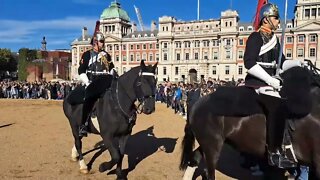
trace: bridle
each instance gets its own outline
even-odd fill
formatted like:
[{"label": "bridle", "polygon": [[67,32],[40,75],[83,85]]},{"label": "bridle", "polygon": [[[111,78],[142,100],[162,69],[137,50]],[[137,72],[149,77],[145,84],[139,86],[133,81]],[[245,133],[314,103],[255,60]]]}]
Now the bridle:
[{"label": "bridle", "polygon": [[145,76],[151,76],[155,78],[156,80],[156,77],[154,73],[150,72],[139,72],[139,76],[136,81],[135,84],[135,94],[137,95],[137,99],[139,103],[138,104],[136,107],[138,115],[142,113],[142,108],[144,104],[146,99],[153,98],[155,98],[155,91],[151,89],[153,88],[152,86],[153,85],[149,84],[151,87],[150,88],[152,93],[147,95],[146,96],[143,92],[142,85],[142,78]]},{"label": "bridle", "polygon": [[315,66],[311,61],[312,60],[305,59],[304,62],[305,60],[308,64],[308,67],[306,67],[309,71],[311,74],[312,79],[314,82],[314,84],[320,88],[320,73],[319,75],[320,69]]},{"label": "bridle", "polygon": [[[142,88],[142,82],[141,80],[143,76],[151,76],[155,77],[155,74],[150,72],[141,72],[140,70],[139,75],[136,79],[134,85],[134,90],[137,97],[138,103],[139,101],[138,105],[135,105],[134,103],[135,108],[134,108],[136,113],[141,114],[142,112],[142,108],[146,99],[155,97],[155,93],[153,90],[151,95],[144,95]],[[118,106],[121,111],[127,118],[131,118],[132,116],[124,111],[119,100],[119,82],[117,79],[116,90],[116,97]],[[136,99],[131,99],[128,93],[127,92],[125,93],[129,100],[130,99],[133,103],[135,100]]]}]

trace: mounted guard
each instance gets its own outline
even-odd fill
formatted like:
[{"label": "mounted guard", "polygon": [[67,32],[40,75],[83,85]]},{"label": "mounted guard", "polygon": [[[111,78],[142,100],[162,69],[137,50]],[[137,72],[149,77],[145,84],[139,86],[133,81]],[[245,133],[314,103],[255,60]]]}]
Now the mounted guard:
[{"label": "mounted guard", "polygon": [[293,60],[287,61],[282,53],[282,47],[279,42],[279,41],[274,32],[276,31],[280,22],[279,9],[275,4],[267,3],[261,6],[260,12],[257,12],[257,20],[255,22],[255,27],[257,31],[252,33],[249,37],[247,41],[244,57],[244,66],[248,69],[248,73],[245,79],[245,86],[252,87],[259,95],[259,101],[262,105],[266,115],[267,121],[267,144],[269,164],[275,166],[282,168],[286,168],[295,167],[297,162],[292,147],[291,141],[288,136],[284,136],[284,132],[286,120],[285,114],[286,106],[286,100],[280,96],[279,92],[281,88],[281,78],[277,72],[281,67],[285,70],[295,66],[303,66],[303,62]]},{"label": "mounted guard", "polygon": [[111,59],[111,56],[106,52],[104,48],[105,44],[105,39],[103,33],[99,31],[100,22],[97,20],[95,29],[94,34],[91,41],[92,49],[87,51],[83,53],[78,70],[79,76],[81,81],[85,87],[85,97],[83,105],[82,118],[82,124],[79,128],[79,136],[87,136],[87,132],[88,120],[93,107],[96,101],[99,97],[106,89],[110,87],[113,77],[117,74],[114,68],[114,65]]}]

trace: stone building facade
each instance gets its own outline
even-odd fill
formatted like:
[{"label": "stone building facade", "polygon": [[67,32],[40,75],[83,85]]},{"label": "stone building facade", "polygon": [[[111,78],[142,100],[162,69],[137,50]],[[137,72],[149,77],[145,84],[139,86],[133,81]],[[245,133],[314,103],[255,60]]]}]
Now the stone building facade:
[{"label": "stone building facade", "polygon": [[[119,2],[112,2],[110,6],[103,11],[100,17],[100,31],[103,32],[106,38],[106,49],[111,55],[119,73],[121,74],[138,65],[143,58],[147,63],[152,64],[158,61],[158,81],[198,81],[202,78],[206,79],[209,77],[222,80],[235,80],[244,78],[246,74],[246,70],[243,63],[243,57],[247,38],[254,30],[252,24],[239,22],[239,14],[233,10],[228,10],[221,12],[221,16],[217,19],[213,19],[194,21],[178,21],[176,18],[168,16],[159,17],[158,23],[154,22],[151,23],[151,29],[147,31],[138,31],[136,24],[131,23],[129,16],[120,6]],[[287,20],[285,32],[285,45],[283,52],[288,59],[310,59],[319,67],[320,45],[319,41],[320,27],[320,0],[297,0],[294,19]],[[81,37],[72,42],[72,53],[71,78],[76,80],[78,77],[77,70],[82,53],[92,47],[90,46],[91,36],[87,34],[87,29],[83,28]],[[280,25],[276,35],[281,39],[282,29]]]}]

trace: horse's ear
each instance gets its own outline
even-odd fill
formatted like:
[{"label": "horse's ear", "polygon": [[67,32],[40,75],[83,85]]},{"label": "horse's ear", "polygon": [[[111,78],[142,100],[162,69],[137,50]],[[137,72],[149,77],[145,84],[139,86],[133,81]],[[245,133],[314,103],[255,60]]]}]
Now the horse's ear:
[{"label": "horse's ear", "polygon": [[140,66],[142,67],[146,67],[145,66],[144,60],[141,60]]},{"label": "horse's ear", "polygon": [[153,66],[153,71],[155,72],[157,68],[158,60]]}]

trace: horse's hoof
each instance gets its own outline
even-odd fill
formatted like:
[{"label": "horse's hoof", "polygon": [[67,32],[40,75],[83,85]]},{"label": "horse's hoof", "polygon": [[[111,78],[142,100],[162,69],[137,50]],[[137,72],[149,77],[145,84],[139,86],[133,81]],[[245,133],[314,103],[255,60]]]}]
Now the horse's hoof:
[{"label": "horse's hoof", "polygon": [[70,160],[70,161],[75,162],[79,161],[78,160],[78,157],[72,157]]},{"label": "horse's hoof", "polygon": [[107,171],[108,169],[108,165],[105,161],[104,163],[100,164],[99,169],[100,174],[101,173]]},{"label": "horse's hoof", "polygon": [[87,169],[80,169],[80,173],[83,174],[88,174],[89,172],[89,170]]}]

